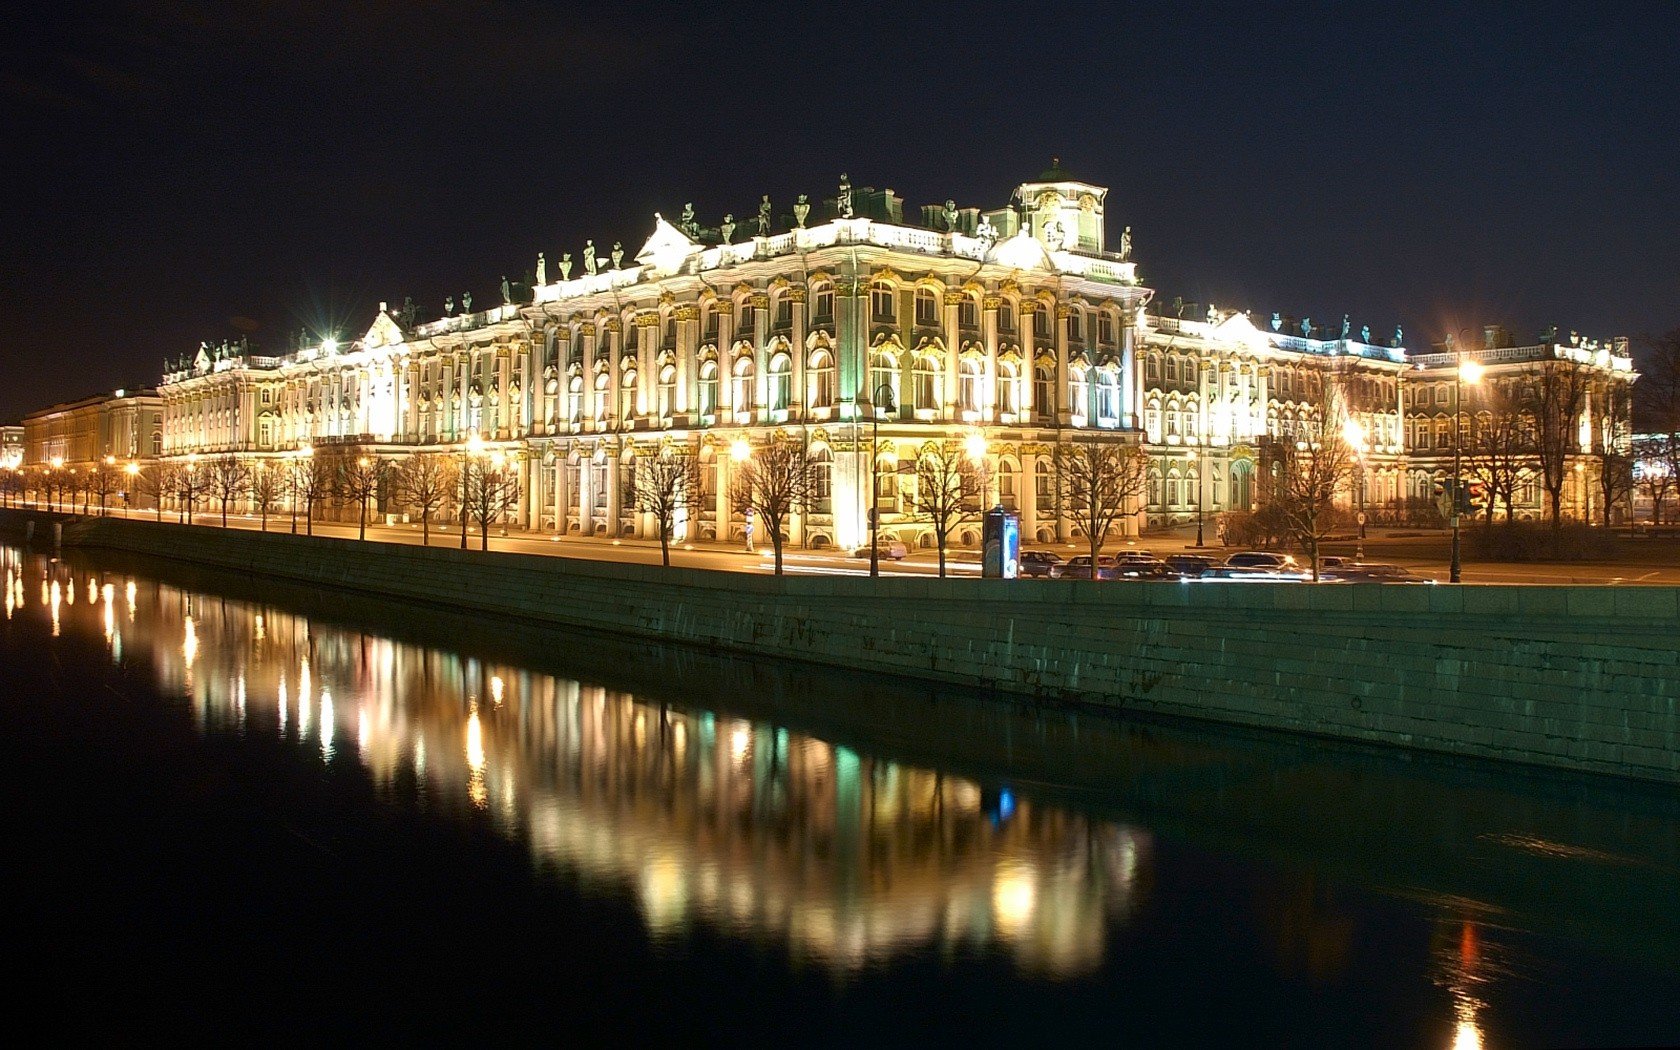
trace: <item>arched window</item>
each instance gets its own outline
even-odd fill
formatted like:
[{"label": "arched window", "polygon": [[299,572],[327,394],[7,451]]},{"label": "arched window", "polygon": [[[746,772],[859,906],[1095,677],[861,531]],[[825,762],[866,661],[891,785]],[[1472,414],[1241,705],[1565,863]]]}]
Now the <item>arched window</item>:
[{"label": "arched window", "polygon": [[1084,367],[1074,366],[1069,369],[1069,403],[1070,411],[1073,416],[1084,417],[1089,413],[1089,373]]},{"label": "arched window", "polygon": [[895,452],[887,451],[876,457],[875,464],[875,493],[884,511],[898,512],[896,502],[899,494],[898,475],[899,462]]},{"label": "arched window", "polygon": [[715,417],[718,409],[719,381],[717,362],[709,360],[700,364],[698,387],[699,412],[704,417]]},{"label": "arched window", "polygon": [[1148,501],[1151,506],[1159,508],[1162,504],[1162,475],[1158,469],[1152,468],[1149,475],[1148,488]]},{"label": "arched window", "polygon": [[997,396],[998,412],[1012,414],[1017,412],[1018,401],[1016,387],[1019,380],[1019,372],[1015,363],[1010,361],[1001,361],[998,366],[999,370]]},{"label": "arched window", "polygon": [[1052,334],[1051,327],[1052,316],[1051,309],[1041,304],[1034,314],[1034,335],[1037,340],[1049,340]]},{"label": "arched window", "polygon": [[621,380],[621,391],[619,419],[627,421],[633,419],[637,414],[636,397],[637,391],[638,373],[636,369],[632,367],[624,370]]},{"label": "arched window", "polygon": [[913,403],[917,411],[934,411],[938,409],[939,388],[939,364],[931,354],[923,354],[916,357],[913,368]]},{"label": "arched window", "polygon": [[819,445],[810,453],[813,509],[815,513],[832,513],[832,486],[833,456],[827,448]]},{"label": "arched window", "polygon": [[1166,506],[1175,507],[1181,505],[1180,494],[1180,482],[1178,473],[1174,472],[1169,474],[1166,480]]},{"label": "arched window", "polygon": [[1017,471],[1015,465],[1010,461],[1006,459],[998,461],[998,493],[999,501],[1005,508],[1016,509],[1017,505],[1016,485],[1017,481]]},{"label": "arched window", "polygon": [[1039,458],[1036,464],[1034,474],[1035,492],[1040,510],[1050,510],[1055,492],[1053,471],[1049,462],[1043,458]]},{"label": "arched window", "polygon": [[788,408],[791,400],[791,359],[788,354],[779,352],[772,356],[769,362],[768,371],[769,388],[768,392],[769,408],[775,411],[785,412]]},{"label": "arched window", "polygon": [[659,371],[658,406],[658,415],[663,419],[672,417],[675,411],[677,379],[677,370],[673,364],[667,364]]},{"label": "arched window", "polygon": [[878,281],[871,284],[871,315],[873,320],[881,322],[892,322],[896,320],[896,313],[894,299],[894,289],[890,282]]},{"label": "arched window", "polygon": [[871,356],[870,375],[870,401],[876,404],[877,415],[887,414],[887,409],[884,398],[880,396],[884,386],[891,391],[896,402],[899,385],[899,370],[897,358],[889,350],[876,350]]},{"label": "arched window", "polygon": [[736,362],[733,369],[733,384],[732,393],[734,410],[738,418],[751,412],[755,404],[754,377],[754,366],[750,356],[742,356]]},{"label": "arched window", "polygon": [[1097,412],[1099,424],[1106,426],[1115,426],[1119,424],[1120,393],[1118,372],[1112,369],[1105,368],[1098,371],[1097,400]]},{"label": "arched window", "polygon": [[966,358],[960,362],[959,402],[961,411],[977,413],[981,410],[982,362],[976,358]]},{"label": "arched window", "polygon": [[999,333],[1014,333],[1016,329],[1016,315],[1014,305],[1006,300],[999,305],[997,313]]},{"label": "arched window", "polygon": [[1052,366],[1048,363],[1040,363],[1034,367],[1034,406],[1038,414],[1049,414],[1053,409],[1053,402],[1051,397],[1052,387]]},{"label": "arched window", "polygon": [[1082,309],[1075,308],[1071,310],[1068,318],[1069,332],[1069,343],[1076,345],[1082,343],[1084,338],[1084,313]]},{"label": "arched window", "polygon": [[809,360],[809,403],[812,408],[829,408],[834,405],[836,394],[836,378],[834,357],[826,350],[820,348],[813,352]]}]

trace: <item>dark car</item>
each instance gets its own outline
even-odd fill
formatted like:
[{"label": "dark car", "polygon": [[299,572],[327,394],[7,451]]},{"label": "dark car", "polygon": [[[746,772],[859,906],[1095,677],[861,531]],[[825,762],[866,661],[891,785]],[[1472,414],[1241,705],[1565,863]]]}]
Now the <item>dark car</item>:
[{"label": "dark car", "polygon": [[1115,567],[1115,578],[1124,579],[1166,579],[1175,576],[1160,559],[1131,557],[1133,558],[1120,558]]},{"label": "dark car", "polygon": [[1226,558],[1225,565],[1232,568],[1265,570],[1277,572],[1294,571],[1297,565],[1293,556],[1272,552],[1247,551],[1233,554]]},{"label": "dark car", "polygon": [[1025,576],[1054,578],[1062,574],[1064,560],[1059,554],[1050,551],[1028,550],[1021,553],[1018,565],[1020,575]]},{"label": "dark car", "polygon": [[1321,580],[1361,583],[1400,583],[1427,584],[1435,581],[1395,565],[1378,563],[1362,563],[1345,561],[1341,564],[1327,569],[1321,568]]},{"label": "dark car", "polygon": [[1212,559],[1200,555],[1176,554],[1164,558],[1164,565],[1169,572],[1180,578],[1188,578],[1199,577],[1214,567]]},{"label": "dark car", "polygon": [[1109,580],[1117,578],[1117,559],[1109,555],[1100,555],[1094,575],[1090,555],[1078,555],[1068,560],[1061,573],[1061,578],[1086,580],[1097,579]]}]

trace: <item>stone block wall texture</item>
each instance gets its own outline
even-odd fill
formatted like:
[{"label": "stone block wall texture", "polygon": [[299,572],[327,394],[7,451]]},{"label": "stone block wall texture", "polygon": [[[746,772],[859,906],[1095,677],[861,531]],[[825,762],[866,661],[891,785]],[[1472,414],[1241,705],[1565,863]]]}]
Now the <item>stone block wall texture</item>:
[{"label": "stone block wall texture", "polygon": [[653,637],[706,648],[898,674],[1051,701],[1159,714],[1680,783],[1680,587],[1491,587],[950,580],[932,578],[780,577],[302,536],[110,519],[84,519],[66,528],[66,542],[186,560],[231,570],[602,631]]}]

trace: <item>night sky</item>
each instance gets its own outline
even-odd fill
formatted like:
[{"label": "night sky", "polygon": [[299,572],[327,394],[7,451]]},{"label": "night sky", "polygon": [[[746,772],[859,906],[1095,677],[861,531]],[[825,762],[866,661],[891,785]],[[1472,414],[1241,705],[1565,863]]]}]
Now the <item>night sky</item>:
[{"label": "night sky", "polygon": [[1503,321],[1526,339],[1550,324],[1604,338],[1680,327],[1680,3],[1267,5],[744,5],[547,4],[532,0],[158,3],[38,5],[10,18],[0,71],[4,164],[0,420],[89,393],[158,380],[164,359],[240,333],[279,353],[300,327],[358,336],[380,301],[412,296],[427,315],[464,290],[493,306],[503,273],[518,281],[545,250],[553,278],[560,252],[621,240],[633,256],[658,210],[671,217],[690,199],[707,226],[731,210],[743,223],[764,192],[783,210],[796,194],[831,195],[839,174],[902,194],[908,215],[937,200],[994,208],[1056,156],[1078,177],[1107,187],[1110,242],[1130,223],[1143,280],[1163,297],[1339,321],[1387,335],[1399,321],[1414,348],[1462,326]]}]

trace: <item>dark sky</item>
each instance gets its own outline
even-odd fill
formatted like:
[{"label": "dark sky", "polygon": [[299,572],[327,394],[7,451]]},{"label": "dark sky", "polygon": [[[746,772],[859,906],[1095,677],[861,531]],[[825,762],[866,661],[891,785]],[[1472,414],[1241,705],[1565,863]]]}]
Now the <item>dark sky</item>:
[{"label": "dark sky", "polygon": [[159,378],[163,358],[242,331],[279,350],[300,325],[358,335],[378,301],[412,297],[430,311],[464,289],[489,305],[505,272],[517,280],[544,249],[551,261],[589,238],[637,250],[657,210],[672,216],[690,199],[704,221],[753,212],[759,195],[831,194],[838,175],[900,192],[910,208],[945,199],[992,208],[1057,154],[1077,176],[1107,186],[1110,238],[1130,223],[1144,280],[1164,297],[1364,324],[1383,334],[1402,321],[1414,346],[1461,326],[1501,320],[1527,337],[1550,323],[1602,337],[1680,327],[1680,3],[1233,4],[943,5],[550,4],[527,0],[366,0],[74,6],[57,1],[11,17],[0,70],[0,169],[8,174],[0,233],[0,421],[54,401]]}]

